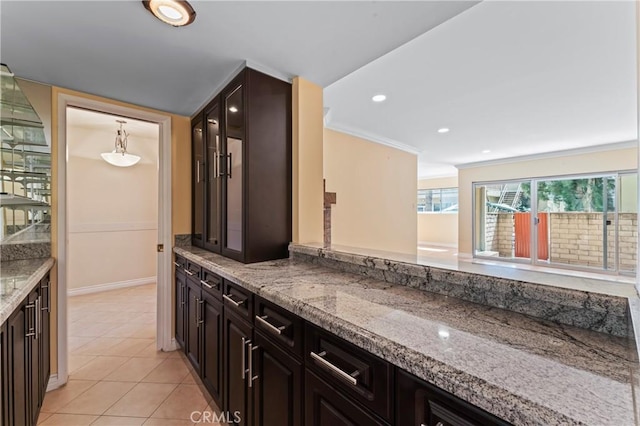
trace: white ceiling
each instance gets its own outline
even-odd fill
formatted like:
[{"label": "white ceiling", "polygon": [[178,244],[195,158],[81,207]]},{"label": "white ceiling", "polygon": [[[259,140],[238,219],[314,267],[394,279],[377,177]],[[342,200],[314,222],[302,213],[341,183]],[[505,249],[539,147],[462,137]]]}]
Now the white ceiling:
[{"label": "white ceiling", "polygon": [[139,1],[3,1],[0,6],[0,42],[1,60],[9,65],[14,73],[20,77],[190,116],[209,99],[226,79],[245,61],[286,78],[299,75],[324,87],[380,56],[445,21],[478,2],[473,1],[387,2],[358,1],[354,2],[247,2],[191,1],[197,12],[196,21],[188,27],[174,28],[162,23],[150,14]]},{"label": "white ceiling", "polygon": [[[419,173],[422,178],[455,174],[456,168],[452,165],[633,140],[637,138],[635,5],[633,1],[611,2],[578,1],[560,2],[521,2],[485,1],[327,87],[325,91],[325,108],[329,127],[367,137],[419,153]],[[370,98],[377,93],[387,94],[387,100],[379,104],[373,103]],[[436,130],[442,127],[450,128],[450,133],[440,134]]]}]

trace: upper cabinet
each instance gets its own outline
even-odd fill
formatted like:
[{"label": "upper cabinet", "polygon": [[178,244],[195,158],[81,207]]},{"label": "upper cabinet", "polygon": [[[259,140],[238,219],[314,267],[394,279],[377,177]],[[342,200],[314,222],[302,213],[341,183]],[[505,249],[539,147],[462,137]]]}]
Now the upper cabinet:
[{"label": "upper cabinet", "polygon": [[192,120],[193,230],[193,244],[242,262],[249,263],[287,257],[287,249],[291,236],[291,84],[246,67]]}]

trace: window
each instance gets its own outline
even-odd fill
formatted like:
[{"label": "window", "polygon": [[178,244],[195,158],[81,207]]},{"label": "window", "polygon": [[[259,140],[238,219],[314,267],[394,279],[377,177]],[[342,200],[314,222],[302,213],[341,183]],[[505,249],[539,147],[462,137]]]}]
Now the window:
[{"label": "window", "polygon": [[443,188],[441,189],[422,189],[418,190],[417,212],[438,213],[458,213],[458,188]]}]

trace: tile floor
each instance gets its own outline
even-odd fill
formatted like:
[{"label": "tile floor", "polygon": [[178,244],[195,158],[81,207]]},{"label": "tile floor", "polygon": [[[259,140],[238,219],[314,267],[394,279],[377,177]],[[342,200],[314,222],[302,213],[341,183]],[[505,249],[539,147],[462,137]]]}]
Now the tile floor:
[{"label": "tile floor", "polygon": [[[218,410],[205,392],[199,379],[180,350],[167,353],[155,351],[156,304],[156,285],[147,285],[137,287],[79,296],[69,298],[69,381],[65,387],[46,393],[38,422],[42,426],[57,425],[69,426],[96,425],[109,425],[124,426],[135,425],[178,426],[195,424],[190,418],[192,412],[207,411],[210,419],[212,409]],[[193,420],[200,419],[196,413]]]}]

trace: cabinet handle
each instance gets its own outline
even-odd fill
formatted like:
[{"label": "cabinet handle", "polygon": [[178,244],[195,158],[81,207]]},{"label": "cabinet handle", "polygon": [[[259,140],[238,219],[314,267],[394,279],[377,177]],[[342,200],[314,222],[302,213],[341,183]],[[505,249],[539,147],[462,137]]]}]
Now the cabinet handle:
[{"label": "cabinet handle", "polygon": [[230,180],[232,177],[232,153],[229,153],[228,156],[228,163],[227,176]]},{"label": "cabinet handle", "polygon": [[192,276],[195,274],[187,269],[184,269],[184,272],[190,276]]},{"label": "cabinet handle", "polygon": [[196,183],[200,183],[200,162],[198,159],[196,162]]},{"label": "cabinet handle", "polygon": [[195,299],[196,307],[195,305],[196,309],[195,315],[196,317],[195,319],[197,329],[200,325],[200,305],[199,298],[196,297]]},{"label": "cabinet handle", "polygon": [[182,296],[181,303],[182,305],[186,305],[186,286],[182,285]]},{"label": "cabinet handle", "polygon": [[223,298],[231,303],[236,307],[240,307],[245,301],[246,300],[236,301],[233,299],[228,295],[224,294],[223,297]]},{"label": "cabinet handle", "polygon": [[242,347],[243,345],[242,352],[242,356],[241,360],[242,360],[241,376],[243,380],[244,380],[248,371],[246,367],[246,352],[247,344],[251,344],[251,340],[248,340],[244,337],[242,337]]},{"label": "cabinet handle", "polygon": [[32,303],[25,305],[25,316],[26,330],[25,337],[31,337],[35,336],[35,331],[31,331],[34,329],[31,325],[33,316],[32,315],[28,315],[26,311],[29,310],[35,309],[35,303]]},{"label": "cabinet handle", "polygon": [[268,317],[267,315],[262,316],[256,315],[255,317],[258,322],[265,326],[270,331],[278,335],[281,335],[283,330],[285,329],[285,326],[281,326],[277,327],[267,321]]},{"label": "cabinet handle", "polygon": [[40,314],[41,316],[40,306],[41,296],[38,296],[38,297],[35,302],[35,310],[34,314],[35,320],[35,334],[34,338],[37,340],[40,333],[41,333],[40,326]]},{"label": "cabinet handle", "polygon": [[204,280],[200,280],[200,283],[210,289],[213,289],[213,286],[208,283],[208,282]]},{"label": "cabinet handle", "polygon": [[219,166],[219,155],[217,151],[214,152],[213,167],[213,179],[217,179],[219,176],[219,170],[218,172]]},{"label": "cabinet handle", "polygon": [[199,308],[198,325],[203,324],[204,321],[203,316],[203,305],[204,301],[203,299],[199,299],[198,304]]},{"label": "cabinet handle", "polygon": [[173,262],[176,267],[180,268],[182,266],[177,262],[175,261]]},{"label": "cabinet handle", "polygon": [[42,285],[41,288],[44,289],[48,289],[46,290],[47,294],[47,305],[46,307],[42,307],[41,310],[44,311],[50,312],[50,304],[51,306],[50,300],[51,296],[50,287],[49,285]]},{"label": "cabinet handle", "polygon": [[249,388],[251,388],[254,380],[258,379],[258,375],[253,376],[253,351],[259,349],[259,346],[253,346],[251,342],[248,342],[249,352],[249,374]]},{"label": "cabinet handle", "polygon": [[319,363],[319,365],[323,367],[336,374],[340,378],[347,382],[353,386],[357,386],[357,379],[353,376],[360,373],[357,371],[351,374],[348,373],[331,363],[324,358],[326,355],[326,351],[322,351],[319,355],[312,351],[310,355],[313,359]]}]

